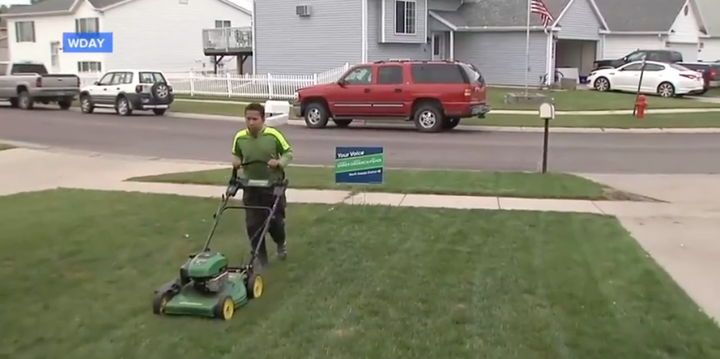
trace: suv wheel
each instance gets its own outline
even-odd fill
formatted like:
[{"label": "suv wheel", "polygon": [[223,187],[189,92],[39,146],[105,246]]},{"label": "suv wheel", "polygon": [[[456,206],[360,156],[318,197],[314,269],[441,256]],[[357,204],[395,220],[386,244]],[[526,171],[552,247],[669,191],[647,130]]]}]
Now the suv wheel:
[{"label": "suv wheel", "polygon": [[449,130],[450,129],[454,129],[460,122],[460,118],[444,118],[443,121],[443,129]]},{"label": "suv wheel", "polygon": [[88,95],[82,95],[80,98],[80,106],[82,113],[89,114],[93,113],[94,109],[95,109],[90,96]]},{"label": "suv wheel", "polygon": [[131,106],[128,100],[123,95],[116,100],[115,111],[121,116],[129,116],[133,113],[132,112]]},{"label": "suv wheel", "polygon": [[337,127],[342,128],[350,127],[348,126],[352,123],[353,119],[333,119],[333,121]]},{"label": "suv wheel", "polygon": [[324,104],[319,102],[314,102],[307,105],[305,111],[304,119],[308,128],[323,128],[327,125],[329,118],[328,110]]},{"label": "suv wheel", "polygon": [[414,122],[417,129],[421,132],[440,132],[443,128],[443,116],[442,111],[437,105],[425,104],[417,108],[414,117]]}]

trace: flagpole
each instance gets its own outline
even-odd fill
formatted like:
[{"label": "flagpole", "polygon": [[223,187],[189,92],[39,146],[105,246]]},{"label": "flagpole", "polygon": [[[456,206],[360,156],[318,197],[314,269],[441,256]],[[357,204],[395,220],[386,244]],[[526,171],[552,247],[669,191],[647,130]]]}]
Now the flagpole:
[{"label": "flagpole", "polygon": [[532,0],[527,0],[527,12],[526,33],[526,37],[525,60],[525,97],[528,97],[529,89],[529,85],[530,51],[530,30],[531,10],[531,6]]}]

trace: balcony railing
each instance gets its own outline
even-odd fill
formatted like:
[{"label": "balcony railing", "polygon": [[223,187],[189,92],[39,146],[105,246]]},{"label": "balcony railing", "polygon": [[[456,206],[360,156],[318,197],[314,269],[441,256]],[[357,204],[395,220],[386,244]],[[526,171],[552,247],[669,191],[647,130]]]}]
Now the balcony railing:
[{"label": "balcony railing", "polygon": [[251,53],[253,45],[252,40],[252,27],[230,27],[232,28],[203,29],[203,41],[204,51],[206,55],[221,54],[246,53]]}]

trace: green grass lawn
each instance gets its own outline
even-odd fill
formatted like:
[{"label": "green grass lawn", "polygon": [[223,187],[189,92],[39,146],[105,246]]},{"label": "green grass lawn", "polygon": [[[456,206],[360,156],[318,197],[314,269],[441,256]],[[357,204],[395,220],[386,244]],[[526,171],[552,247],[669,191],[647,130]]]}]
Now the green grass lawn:
[{"label": "green grass lawn", "polygon": [[[665,114],[647,114],[643,120],[635,118],[631,115],[560,115],[550,122],[552,127],[574,127],[597,128],[713,128],[720,127],[720,112],[711,112],[707,113]],[[536,127],[544,126],[544,122],[536,116],[495,114],[491,112],[485,119],[469,118],[461,120],[460,125],[510,126],[515,127],[519,126]]]},{"label": "green grass lawn", "polygon": [[[275,262],[264,272],[267,286],[264,296],[240,309],[231,322],[192,318],[158,317],[151,313],[152,292],[157,286],[173,278],[188,255],[202,246],[217,201],[175,196],[60,190],[0,197],[0,227],[5,235],[0,242],[0,275],[3,279],[0,313],[5,329],[0,340],[0,357],[19,359],[40,358],[105,358],[202,359],[211,358],[302,359],[388,358],[402,359],[435,358],[553,359],[560,358],[707,359],[720,357],[720,330],[643,251],[615,219],[601,216],[543,212],[451,210],[348,206],[291,205],[289,209],[289,261]],[[230,215],[218,231],[216,248],[235,259],[248,248],[242,234],[242,214]]]},{"label": "green grass lawn", "polygon": [[[441,171],[423,170],[386,170],[383,185],[352,186],[335,184],[334,169],[329,167],[306,167],[290,166],[287,170],[287,176],[290,180],[290,187],[295,188],[320,189],[351,189],[378,192],[411,193],[457,195],[476,195],[541,198],[608,199],[613,192],[595,182],[573,175],[557,173],[542,174],[538,173],[506,172]],[[157,176],[141,177],[130,179],[136,181],[194,184],[226,185],[229,177],[229,171],[225,169],[215,170],[166,174]]]},{"label": "green grass lawn", "polygon": [[11,149],[15,148],[14,147],[14,146],[9,145],[2,143],[0,143],[0,151]]}]

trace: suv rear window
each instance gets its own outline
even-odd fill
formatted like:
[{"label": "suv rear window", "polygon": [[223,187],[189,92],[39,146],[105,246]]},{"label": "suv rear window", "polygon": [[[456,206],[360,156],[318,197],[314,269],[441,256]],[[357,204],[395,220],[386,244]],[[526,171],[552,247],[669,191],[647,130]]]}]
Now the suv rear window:
[{"label": "suv rear window", "polygon": [[670,62],[681,62],[683,61],[683,57],[681,53],[676,51],[671,51],[670,54]]},{"label": "suv rear window", "polygon": [[139,82],[145,84],[152,84],[160,82],[164,82],[167,83],[162,73],[158,72],[140,72],[139,75]]},{"label": "suv rear window", "polygon": [[470,82],[477,82],[481,84],[484,84],[484,78],[483,78],[481,73],[474,65],[468,64],[460,64],[460,66],[464,71]]},{"label": "suv rear window", "polygon": [[469,83],[468,77],[457,64],[437,64],[428,63],[424,64],[411,64],[411,74],[413,83],[422,84],[452,83],[457,84]]}]

